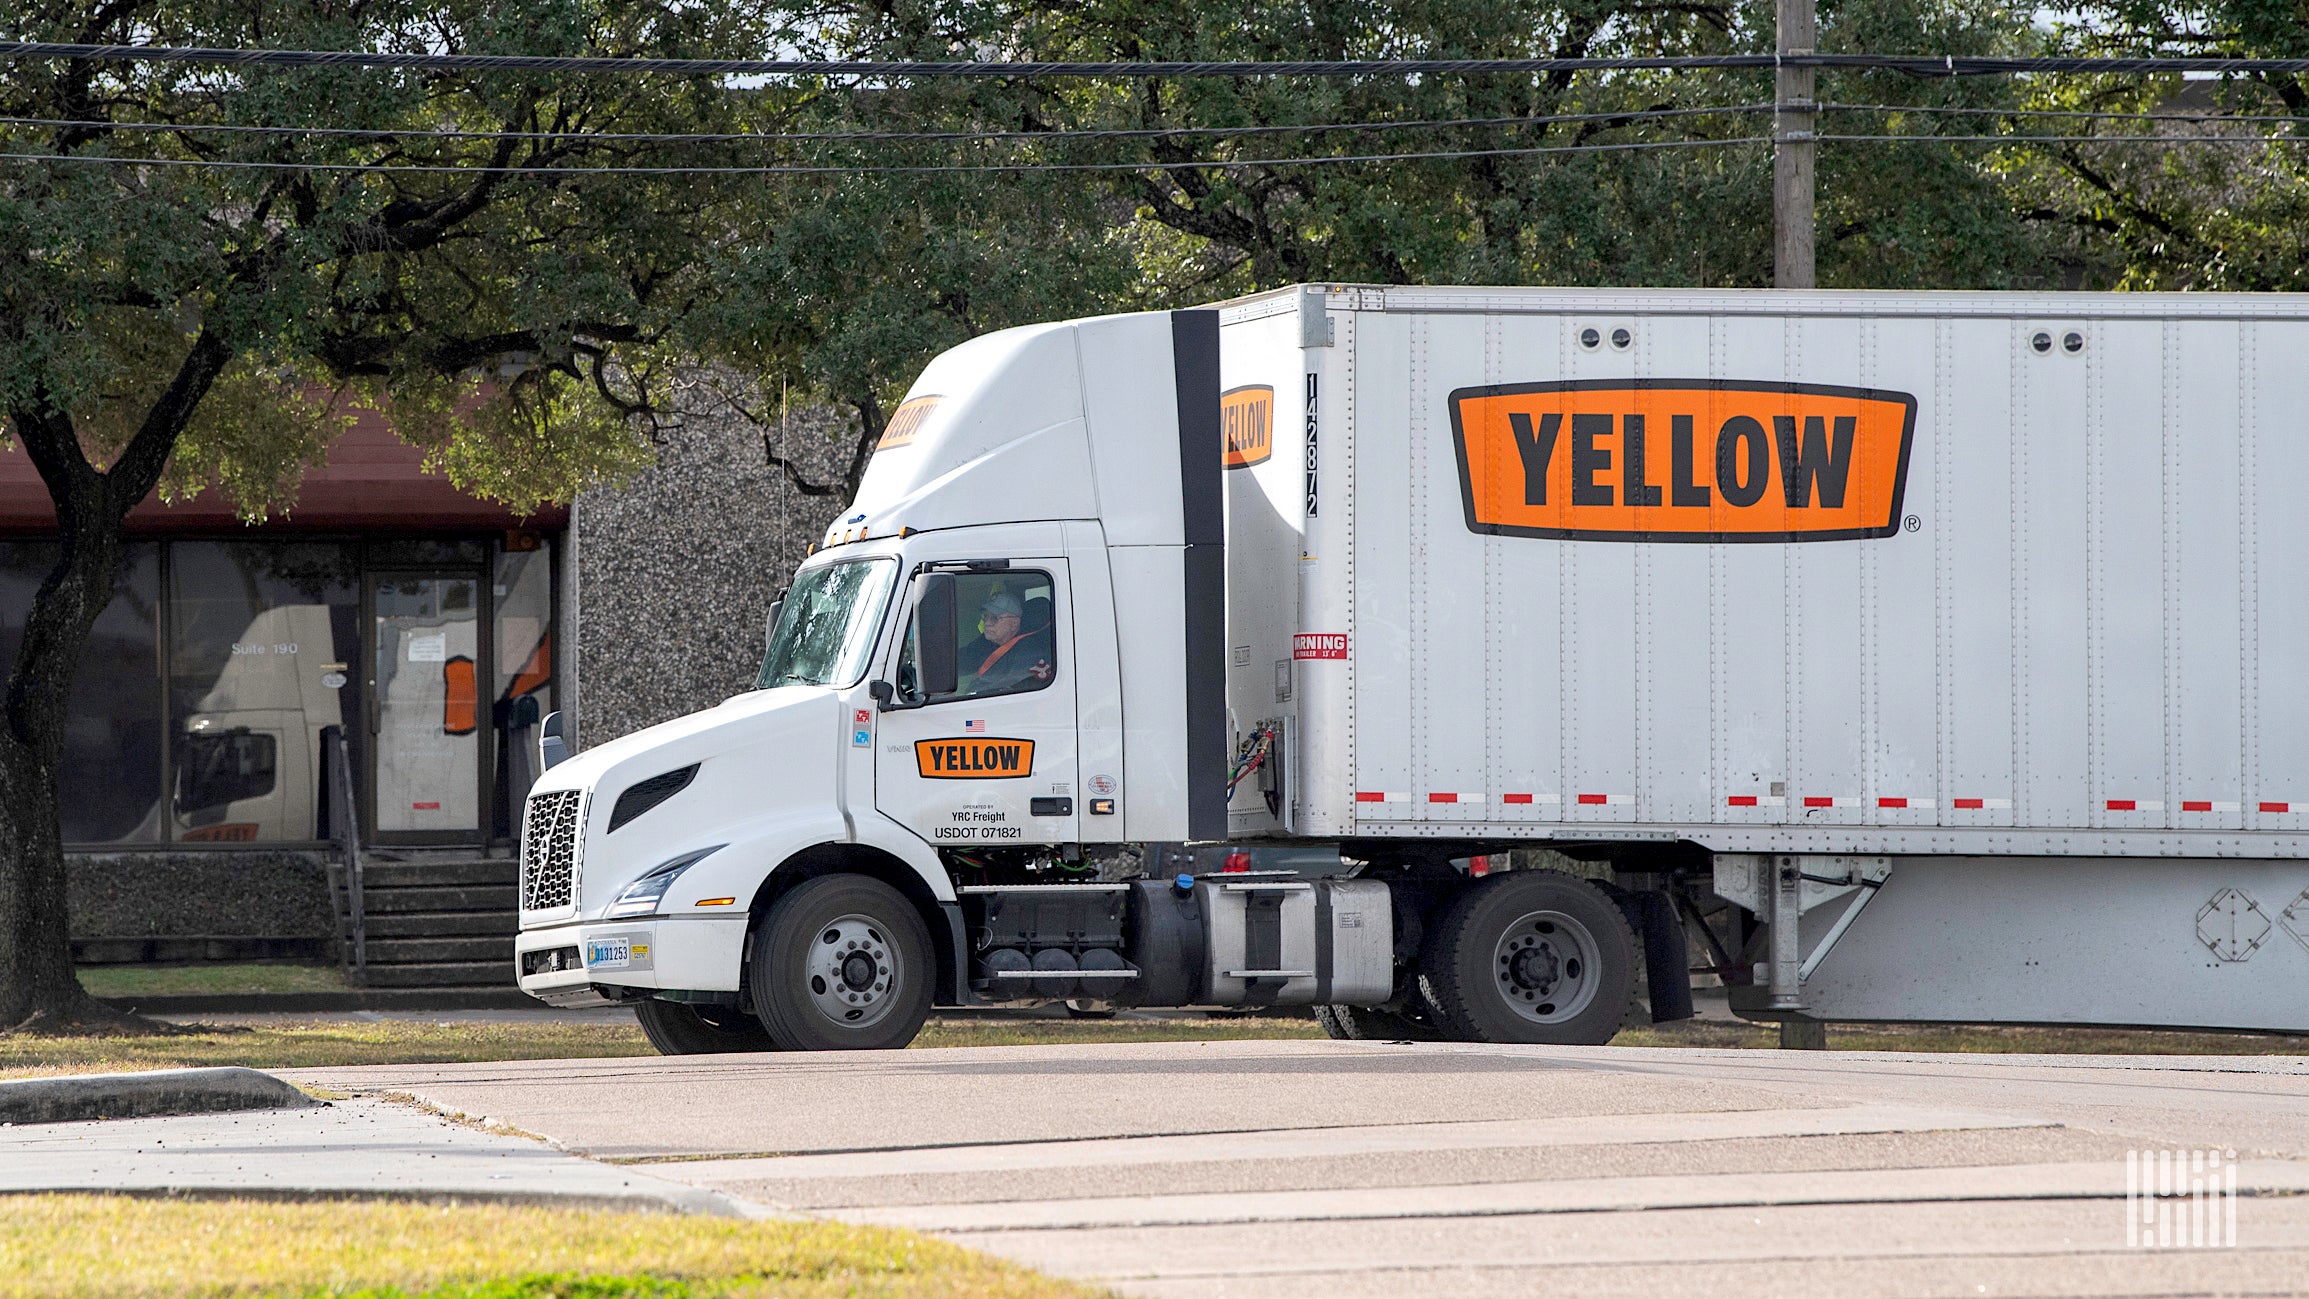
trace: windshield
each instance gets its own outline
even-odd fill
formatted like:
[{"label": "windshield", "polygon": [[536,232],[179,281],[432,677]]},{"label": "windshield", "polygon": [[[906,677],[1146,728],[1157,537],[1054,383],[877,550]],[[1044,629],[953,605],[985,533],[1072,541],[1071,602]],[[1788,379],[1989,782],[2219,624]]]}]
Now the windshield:
[{"label": "windshield", "polygon": [[830,564],[800,573],[783,604],[754,688],[758,690],[796,684],[849,686],[855,684],[865,669],[897,568],[894,560],[883,558]]}]

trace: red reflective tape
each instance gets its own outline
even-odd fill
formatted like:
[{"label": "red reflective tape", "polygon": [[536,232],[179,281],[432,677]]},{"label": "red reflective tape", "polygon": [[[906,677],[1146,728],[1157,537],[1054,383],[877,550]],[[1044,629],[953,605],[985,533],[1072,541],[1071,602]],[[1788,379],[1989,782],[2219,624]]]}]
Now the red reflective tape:
[{"label": "red reflective tape", "polygon": [[1879,808],[1892,809],[1904,809],[1908,807],[1908,799],[1904,797],[1880,797],[1877,802]]},{"label": "red reflective tape", "polygon": [[1737,807],[1751,807],[1758,806],[1758,797],[1753,795],[1736,795],[1727,797],[1727,805]]},{"label": "red reflective tape", "polygon": [[1455,803],[1459,800],[1457,793],[1445,793],[1431,792],[1427,797],[1427,801],[1432,804],[1444,804]]},{"label": "red reflective tape", "polygon": [[2213,810],[2211,801],[2183,800],[2181,810],[2189,812],[2209,812]]},{"label": "red reflective tape", "polygon": [[1355,796],[1357,802],[1385,802],[1386,798],[1383,792],[1359,791]]},{"label": "red reflective tape", "polygon": [[2286,802],[2278,802],[2264,801],[2259,803],[2258,810],[2265,813],[2283,813],[2290,811],[2290,804]]},{"label": "red reflective tape", "polygon": [[1830,797],[1806,796],[1802,801],[1804,807],[1834,807],[1834,799]]},{"label": "red reflective tape", "polygon": [[2113,799],[2107,801],[2105,809],[2115,811],[2130,811],[2137,810],[2136,800],[2128,799]]},{"label": "red reflective tape", "polygon": [[1502,795],[1502,802],[1506,804],[1531,804],[1534,800],[1534,795],[1527,793],[1510,793]]},{"label": "red reflective tape", "polygon": [[1957,809],[1982,809],[1985,805],[1983,798],[1960,798],[1952,799],[1952,806]]},{"label": "red reflective tape", "polygon": [[1604,794],[1596,794],[1582,793],[1577,795],[1577,803],[1585,805],[1599,805],[1607,803],[1609,797]]}]

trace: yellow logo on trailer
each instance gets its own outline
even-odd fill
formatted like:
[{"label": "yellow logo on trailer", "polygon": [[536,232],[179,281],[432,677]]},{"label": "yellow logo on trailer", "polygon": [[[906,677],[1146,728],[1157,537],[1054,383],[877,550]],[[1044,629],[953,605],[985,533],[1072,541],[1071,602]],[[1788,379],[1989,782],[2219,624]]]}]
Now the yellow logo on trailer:
[{"label": "yellow logo on trailer", "polygon": [[1916,398],[1904,392],[1788,383],[1662,379],[1577,381],[1463,388],[1449,398],[1467,525],[1474,532],[1573,540],[1681,542],[1790,542],[1882,537],[1897,532],[1916,411]]}]

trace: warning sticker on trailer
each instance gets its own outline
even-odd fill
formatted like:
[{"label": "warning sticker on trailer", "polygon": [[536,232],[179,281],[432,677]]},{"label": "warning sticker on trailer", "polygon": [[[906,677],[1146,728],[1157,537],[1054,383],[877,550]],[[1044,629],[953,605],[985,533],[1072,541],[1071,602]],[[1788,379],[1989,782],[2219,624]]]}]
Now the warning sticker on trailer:
[{"label": "warning sticker on trailer", "polygon": [[1898,532],[1917,403],[1910,393],[1862,388],[1746,381],[1652,379],[1579,381],[1463,388],[1449,397],[1467,526],[1477,533],[1595,541],[1784,542],[1885,537]]},{"label": "warning sticker on trailer", "polygon": [[1341,633],[1298,633],[1293,637],[1294,659],[1303,660],[1346,659],[1348,655],[1348,635]]}]

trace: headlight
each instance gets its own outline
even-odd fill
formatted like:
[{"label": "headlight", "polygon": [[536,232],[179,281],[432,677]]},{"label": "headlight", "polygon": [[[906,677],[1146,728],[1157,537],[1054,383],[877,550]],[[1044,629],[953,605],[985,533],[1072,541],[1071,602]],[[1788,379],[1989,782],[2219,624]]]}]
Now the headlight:
[{"label": "headlight", "polygon": [[625,887],[608,908],[607,915],[613,918],[647,915],[656,912],[662,900],[676,879],[690,867],[725,845],[714,845],[673,859],[658,866]]}]

